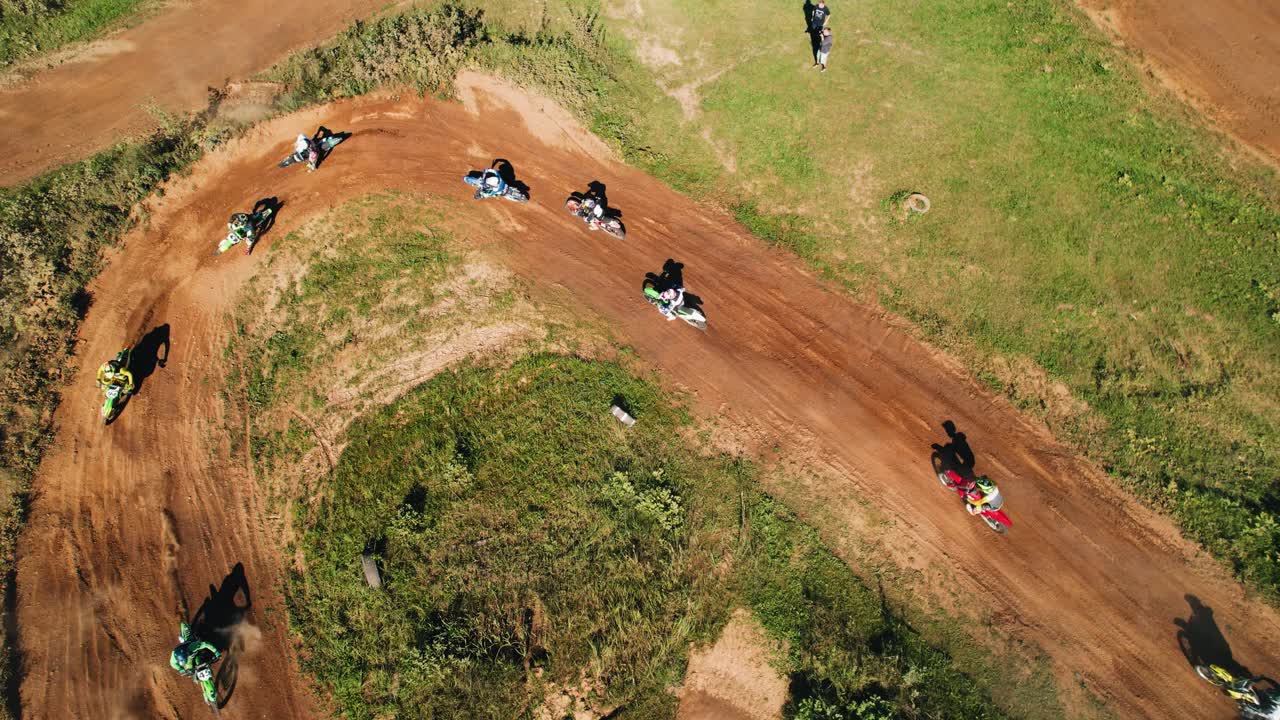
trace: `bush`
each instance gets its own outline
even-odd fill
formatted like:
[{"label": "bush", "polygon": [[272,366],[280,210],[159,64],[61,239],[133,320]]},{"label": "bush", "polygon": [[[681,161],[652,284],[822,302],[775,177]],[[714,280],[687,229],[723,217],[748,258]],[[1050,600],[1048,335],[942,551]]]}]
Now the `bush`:
[{"label": "bush", "polygon": [[452,81],[483,33],[482,12],[448,2],[430,9],[417,8],[371,22],[357,22],[328,45],[301,52],[267,74],[270,79],[287,84],[292,91],[279,102],[286,111],[335,98],[359,95],[384,85],[408,85],[423,93],[446,93],[452,86]]}]

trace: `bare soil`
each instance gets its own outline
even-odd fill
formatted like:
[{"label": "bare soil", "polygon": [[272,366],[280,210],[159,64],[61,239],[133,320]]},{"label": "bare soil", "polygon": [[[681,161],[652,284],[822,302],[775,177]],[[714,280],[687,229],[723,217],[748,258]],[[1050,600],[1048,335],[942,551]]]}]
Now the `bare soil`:
[{"label": "bare soil", "polygon": [[1160,0],[1078,0],[1094,22],[1124,45],[1140,52],[1140,61],[1160,80],[1223,128],[1275,164],[1280,164],[1280,3],[1254,0],[1210,0],[1206,2],[1164,2]]},{"label": "bare soil", "polygon": [[0,138],[0,186],[11,186],[60,165],[79,160],[118,141],[154,128],[157,121],[145,110],[148,104],[176,112],[195,111],[207,105],[209,87],[222,88],[231,79],[242,79],[268,67],[294,51],[330,38],[345,24],[387,6],[386,0],[217,0],[196,0],[172,4],[145,22],[105,39],[59,55],[60,64],[31,74],[0,88],[0,116],[6,131]]},{"label": "bare soil", "polygon": [[[957,595],[988,613],[979,629],[1042,646],[1063,685],[1085,685],[1122,718],[1226,718],[1231,706],[1194,675],[1179,647],[1177,619],[1187,617],[1189,593],[1214,613],[1207,622],[1228,639],[1236,661],[1265,673],[1280,661],[1280,621],[1275,610],[1255,600],[1160,517],[1131,501],[1107,478],[881,311],[825,288],[789,254],[769,249],[720,211],[695,205],[661,183],[565,138],[581,132],[537,116],[538,99],[513,103],[472,83],[472,106],[374,97],[339,103],[268,122],[206,158],[152,203],[150,225],[129,237],[90,289],[94,301],[77,338],[80,372],[66,389],[56,416],[56,440],[39,472],[18,562],[17,604],[24,718],[203,717],[197,690],[164,666],[181,612],[192,609],[241,561],[253,601],[241,624],[262,631],[254,652],[240,658],[238,683],[222,718],[319,718],[328,714],[297,667],[280,592],[286,555],[248,463],[229,449],[246,428],[228,426],[219,392],[228,371],[222,351],[233,328],[225,315],[239,288],[272,252],[272,243],[313,215],[355,196],[392,188],[454,197],[465,212],[450,221],[540,292],[572,295],[582,315],[604,317],[619,341],[695,397],[696,409],[738,438],[744,451],[804,452],[824,472],[787,493],[803,506],[821,508],[824,534],[840,548],[874,538],[893,561],[922,570],[942,596]],[[999,480],[1015,525],[1005,538],[991,533],[937,484],[929,458],[943,420],[954,420],[977,454],[978,467]],[[110,428],[101,426],[92,368],[162,322],[171,325],[172,352]],[[658,271],[668,257],[684,263],[685,285],[703,299],[710,326],[705,334],[662,318],[640,295],[645,271]],[[271,195],[286,202],[278,222],[251,255],[211,255],[229,214]],[[564,197],[595,179],[607,184],[610,205],[621,210],[628,231],[625,243],[588,230],[563,210]],[[353,133],[315,174],[273,167],[299,128],[319,125]],[[533,194],[527,206],[496,200],[473,204],[462,174],[506,157]],[[877,523],[864,500],[875,498]]]},{"label": "bare soil", "polygon": [[748,611],[740,609],[734,613],[715,644],[692,654],[681,693],[677,720],[780,720],[788,694],[788,679],[771,665],[783,655],[778,643],[769,638],[765,631]]}]

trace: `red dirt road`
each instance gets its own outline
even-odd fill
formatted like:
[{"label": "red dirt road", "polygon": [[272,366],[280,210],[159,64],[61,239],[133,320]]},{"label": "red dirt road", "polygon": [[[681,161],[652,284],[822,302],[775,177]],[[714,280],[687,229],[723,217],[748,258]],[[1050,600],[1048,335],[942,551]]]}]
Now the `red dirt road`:
[{"label": "red dirt road", "polygon": [[[152,102],[169,111],[187,112],[203,108],[208,100],[207,87],[221,87],[230,79],[243,79],[275,63],[297,49],[330,38],[343,26],[388,4],[383,0],[193,0],[174,5],[146,22],[90,46],[75,59],[0,90],[0,120],[7,130],[0,139],[0,185],[10,186],[65,163],[79,160],[129,135],[147,131],[156,123],[143,107]],[[227,22],[228,17],[251,21]]]},{"label": "red dirt road", "polygon": [[[1108,480],[973,381],[954,363],[912,339],[879,311],[828,291],[785,253],[769,251],[722,213],[701,208],[640,172],[589,152],[590,139],[562,129],[566,120],[523,99],[525,118],[486,91],[477,91],[478,115],[457,105],[372,99],[347,102],[267,123],[203,161],[155,202],[150,227],[131,236],[91,289],[95,301],[79,333],[80,372],[57,411],[57,439],[41,468],[18,567],[18,627],[26,675],[21,691],[25,718],[204,717],[196,689],[164,667],[181,607],[193,610],[236,562],[243,562],[254,602],[245,623],[262,634],[239,659],[239,681],[222,718],[322,718],[294,664],[280,595],[282,542],[264,529],[262,499],[243,457],[228,446],[244,428],[226,426],[218,390],[226,374],[222,350],[232,330],[224,315],[242,282],[271,254],[273,240],[344,199],[386,189],[449,195],[462,201],[463,216],[450,220],[543,292],[571,296],[673,382],[694,392],[701,411],[753,450],[774,444],[821,459],[829,473],[786,494],[803,507],[822,507],[824,531],[853,547],[868,529],[868,514],[858,498],[873,497],[892,519],[871,531],[902,564],[921,569],[942,596],[954,590],[986,608],[999,631],[1043,646],[1064,683],[1084,683],[1122,718],[1226,720],[1232,706],[1194,676],[1178,648],[1174,619],[1188,616],[1187,593],[1211,608],[1238,661],[1264,674],[1280,668],[1280,619],[1273,609],[1245,598],[1240,588],[1160,519],[1124,498]],[[934,479],[929,457],[943,419],[954,419],[977,453],[979,468],[1000,479],[1016,527],[1002,539],[971,518]],[[96,364],[161,322],[171,325],[172,352],[113,426],[101,427],[91,373]],[[685,284],[704,300],[711,327],[706,334],[663,320],[639,295],[640,280],[670,256],[684,263]],[[277,225],[251,257],[210,255],[228,214],[268,195],[286,202]],[[562,210],[563,197],[593,180],[604,181],[629,230],[625,243],[587,231]],[[294,132],[320,124],[355,133],[315,175],[272,168]],[[460,175],[500,155],[533,190],[528,206],[494,201],[472,205]]]},{"label": "red dirt road", "polygon": [[1156,76],[1230,133],[1267,156],[1273,164],[1280,163],[1280,3],[1266,0],[1212,0],[1197,2],[1168,2],[1160,0],[1079,0],[1089,15],[1105,30],[1118,34],[1124,44],[1142,52]]}]

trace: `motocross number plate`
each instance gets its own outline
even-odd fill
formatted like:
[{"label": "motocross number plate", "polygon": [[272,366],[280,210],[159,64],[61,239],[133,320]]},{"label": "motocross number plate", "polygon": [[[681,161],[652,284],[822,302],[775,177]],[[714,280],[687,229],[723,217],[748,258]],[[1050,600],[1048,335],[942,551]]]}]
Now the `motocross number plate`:
[{"label": "motocross number plate", "polygon": [[206,666],[201,668],[196,671],[196,679],[202,682],[211,680],[212,676],[212,672],[210,668]]}]

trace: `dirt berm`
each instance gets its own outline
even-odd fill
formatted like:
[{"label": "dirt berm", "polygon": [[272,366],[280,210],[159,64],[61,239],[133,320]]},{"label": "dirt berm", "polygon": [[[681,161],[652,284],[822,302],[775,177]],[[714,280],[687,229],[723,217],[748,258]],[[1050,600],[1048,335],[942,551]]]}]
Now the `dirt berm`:
[{"label": "dirt berm", "polygon": [[[93,304],[80,330],[78,375],[58,409],[56,442],[41,468],[19,562],[17,617],[26,676],[21,688],[24,718],[204,717],[196,688],[166,668],[180,608],[194,609],[238,562],[253,596],[244,625],[259,630],[236,660],[237,685],[222,718],[312,718],[326,714],[297,670],[281,599],[282,547],[261,521],[266,510],[243,454],[230,455],[231,436],[219,392],[228,372],[222,352],[232,328],[225,315],[240,286],[272,252],[272,242],[314,215],[351,197],[388,188],[453,196],[464,216],[451,221],[547,295],[565,298],[606,319],[618,337],[672,382],[695,393],[699,409],[750,450],[780,446],[819,462],[823,478],[788,492],[801,506],[825,508],[820,520],[838,546],[856,547],[862,534],[882,542],[896,561],[923,570],[939,598],[958,597],[1000,630],[1045,648],[1063,684],[1084,684],[1124,718],[1227,718],[1229,704],[1194,676],[1179,649],[1175,619],[1188,615],[1187,594],[1211,608],[1238,661],[1261,672],[1278,671],[1280,628],[1275,611],[1245,598],[1239,586],[1159,518],[1128,500],[1106,479],[968,377],[958,365],[911,338],[878,310],[828,291],[788,254],[769,250],[722,213],[698,206],[656,181],[609,158],[607,151],[553,106],[474,76],[463,80],[466,104],[363,98],[272,121],[204,160],[153,203],[150,224],[129,238],[91,288]],[[966,433],[983,469],[1000,480],[1015,526],[1006,538],[992,534],[936,483],[930,463],[931,444],[944,441],[939,424],[949,419]],[[101,425],[92,368],[126,343],[165,323],[170,327],[171,355],[111,427]],[[639,295],[644,272],[660,270],[666,257],[681,261],[688,289],[704,299],[711,326],[706,334],[660,317]],[[269,195],[285,201],[278,223],[251,257],[210,254],[229,214]],[[564,197],[595,179],[604,182],[629,231],[625,242],[590,232],[562,209]],[[532,190],[531,203],[471,202],[462,174],[504,157]],[[319,125],[354,133],[316,174],[274,168],[294,135]],[[863,498],[891,519],[872,528]]]}]

